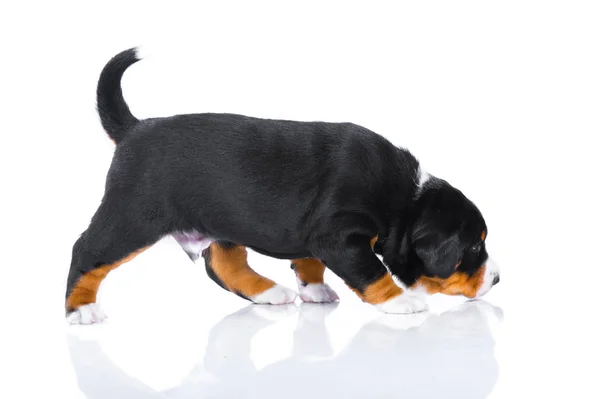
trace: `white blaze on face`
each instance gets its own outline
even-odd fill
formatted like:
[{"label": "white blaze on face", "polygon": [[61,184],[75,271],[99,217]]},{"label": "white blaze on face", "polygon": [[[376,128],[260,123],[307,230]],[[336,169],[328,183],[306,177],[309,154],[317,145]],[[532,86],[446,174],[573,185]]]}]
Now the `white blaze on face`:
[{"label": "white blaze on face", "polygon": [[500,276],[498,264],[489,258],[486,263],[486,268],[483,282],[481,286],[477,292],[476,297],[478,298],[486,294],[492,288],[494,284],[494,280]]}]

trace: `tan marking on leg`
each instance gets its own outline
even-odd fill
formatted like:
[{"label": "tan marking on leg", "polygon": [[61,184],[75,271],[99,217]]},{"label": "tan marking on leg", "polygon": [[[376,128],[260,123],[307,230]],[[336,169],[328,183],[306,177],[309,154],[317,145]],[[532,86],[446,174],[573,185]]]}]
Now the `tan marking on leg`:
[{"label": "tan marking on leg", "polygon": [[262,276],[251,269],[247,262],[247,252],[246,248],[242,246],[238,246],[231,248],[224,248],[216,243],[210,244],[210,266],[219,279],[230,292],[238,293],[249,299],[275,286],[275,283],[271,280]]},{"label": "tan marking on leg", "polygon": [[306,258],[300,259],[292,260],[293,267],[297,277],[302,283],[311,284],[323,284],[324,280],[323,276],[326,268],[324,264],[318,260],[313,258]]},{"label": "tan marking on leg", "polygon": [[371,239],[370,244],[370,245],[372,249],[377,241],[378,237],[378,236],[377,234],[376,236]]},{"label": "tan marking on leg", "polygon": [[446,279],[422,276],[418,280],[411,288],[414,288],[419,285],[425,288],[429,294],[442,293],[448,295],[463,295],[470,298],[474,298],[482,284],[484,279],[486,266],[482,266],[474,275],[470,276],[463,272],[456,272]]},{"label": "tan marking on leg", "polygon": [[73,311],[80,307],[80,306],[96,302],[97,293],[100,285],[109,272],[115,269],[124,263],[128,262],[147,249],[146,247],[132,253],[126,257],[116,262],[98,267],[84,274],[74,286],[69,295],[66,301],[66,307],[67,311]]},{"label": "tan marking on leg", "polygon": [[380,304],[402,294],[403,290],[394,282],[390,274],[386,273],[385,275],[375,282],[369,285],[366,289],[361,292],[360,290],[352,288],[353,291],[364,301],[371,304]]}]

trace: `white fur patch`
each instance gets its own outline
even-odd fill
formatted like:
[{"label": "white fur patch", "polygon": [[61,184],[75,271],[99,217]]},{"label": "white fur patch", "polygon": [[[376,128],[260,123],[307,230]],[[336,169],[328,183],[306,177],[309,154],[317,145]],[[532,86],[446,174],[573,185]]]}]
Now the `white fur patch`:
[{"label": "white fur patch", "polygon": [[413,288],[406,288],[408,294],[416,297],[425,302],[427,297],[431,295],[428,293],[426,288],[421,285],[415,285],[411,287]]},{"label": "white fur patch", "polygon": [[492,259],[488,259],[486,263],[486,269],[483,282],[476,295],[477,298],[481,297],[487,293],[493,286],[493,282],[496,277],[500,275],[498,265]]},{"label": "white fur patch", "polygon": [[254,303],[261,304],[267,304],[278,305],[290,303],[294,302],[297,297],[297,293],[289,288],[277,284],[269,289],[268,289],[261,293],[250,298]]},{"label": "white fur patch", "polygon": [[137,46],[135,50],[136,56],[139,60],[142,60],[150,57],[154,54],[153,53],[152,49],[147,46]]},{"label": "white fur patch", "polygon": [[429,296],[432,295],[427,292],[426,288],[421,285],[414,285],[409,288],[396,276],[392,275],[394,282],[404,291],[409,295],[414,296],[422,300],[422,301],[426,301]]},{"label": "white fur patch", "polygon": [[173,233],[172,236],[179,244],[182,248],[185,251],[192,261],[196,262],[199,258],[203,250],[204,250],[210,246],[214,240],[204,236],[196,231],[191,231],[187,232],[181,232]]},{"label": "white fur patch", "polygon": [[308,284],[304,286],[299,282],[298,286],[300,298],[301,298],[303,302],[318,303],[330,303],[339,300],[339,296],[326,284]]},{"label": "white fur patch", "polygon": [[418,179],[419,179],[418,183],[418,187],[420,190],[431,177],[431,175],[425,171],[420,167],[419,166],[418,175]]},{"label": "white fur patch", "polygon": [[376,306],[380,311],[385,313],[400,314],[409,314],[423,312],[429,309],[424,300],[415,295],[414,296],[407,292],[404,293]]},{"label": "white fur patch", "polygon": [[419,167],[417,171],[416,180],[417,186],[416,191],[414,195],[415,199],[419,197],[423,190],[424,185],[430,180],[432,176],[430,174],[423,170],[422,166],[419,165]]},{"label": "white fur patch", "polygon": [[105,313],[101,309],[97,303],[91,303],[80,307],[76,310],[70,313],[67,317],[67,321],[71,324],[78,324],[85,325],[103,322],[107,317]]},{"label": "white fur patch", "polygon": [[198,259],[203,250],[209,247],[214,240],[208,239],[203,239],[196,241],[192,241],[180,244],[184,250],[194,261]]}]

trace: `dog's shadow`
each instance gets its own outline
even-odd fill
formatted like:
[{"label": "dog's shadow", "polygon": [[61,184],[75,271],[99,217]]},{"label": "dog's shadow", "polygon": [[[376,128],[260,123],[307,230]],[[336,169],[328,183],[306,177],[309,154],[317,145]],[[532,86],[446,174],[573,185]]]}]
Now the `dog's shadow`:
[{"label": "dog's shadow", "polygon": [[[356,398],[402,397],[413,398],[485,398],[492,390],[498,377],[498,366],[494,357],[494,341],[490,324],[502,319],[502,310],[482,301],[466,303],[455,309],[441,314],[409,316],[382,315],[363,326],[338,355],[334,355],[325,321],[336,305],[303,304],[299,307],[297,325],[293,335],[293,350],[291,356],[259,370],[255,366],[250,355],[252,338],[261,330],[295,313],[298,309],[295,305],[275,307],[250,305],[224,318],[211,329],[203,360],[176,387],[163,391],[156,391],[138,380],[127,375],[105,355],[97,341],[84,341],[73,335],[68,335],[68,344],[79,387],[90,398],[229,398],[233,397],[256,398],[284,397],[289,398],[323,397]],[[208,373],[215,378],[204,378]]]}]

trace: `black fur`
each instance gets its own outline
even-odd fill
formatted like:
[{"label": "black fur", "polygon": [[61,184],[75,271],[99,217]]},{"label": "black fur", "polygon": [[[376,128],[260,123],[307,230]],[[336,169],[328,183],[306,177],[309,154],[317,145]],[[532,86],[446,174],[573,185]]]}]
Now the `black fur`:
[{"label": "black fur", "polygon": [[[433,277],[447,278],[457,270],[472,275],[484,264],[488,257],[481,234],[488,231],[485,221],[477,207],[460,192],[441,179],[432,177],[422,188],[415,201],[410,221],[403,239],[398,258],[390,262],[392,272],[408,285],[412,284],[422,275]],[[460,267],[455,268],[460,261]]]},{"label": "black fur", "polygon": [[363,127],[349,123],[304,122],[262,119],[230,114],[205,114],[183,115],[138,121],[130,112],[122,97],[119,80],[127,67],[138,60],[133,50],[128,50],[113,58],[103,70],[98,87],[98,108],[104,128],[118,144],[107,178],[105,194],[100,207],[74,251],[68,293],[77,277],[98,265],[120,258],[173,232],[196,230],[211,238],[245,246],[270,256],[289,259],[304,257],[317,257],[352,287],[361,290],[386,273],[386,269],[371,249],[370,240],[378,234],[376,248],[392,272],[409,284],[423,274],[445,277],[458,258],[463,258],[461,268],[479,268],[487,255],[483,246],[477,256],[465,252],[477,240],[485,224],[477,208],[458,191],[443,180],[433,179],[418,193],[418,161],[411,153],[396,147],[383,137]]},{"label": "black fur", "polygon": [[126,131],[139,121],[133,116],[124,100],[120,84],[122,76],[127,68],[140,60],[137,56],[135,49],[129,49],[117,55],[110,60],[101,72],[97,88],[97,108],[101,121],[102,125],[111,138],[118,144],[124,136]]},{"label": "black fur", "polygon": [[210,278],[222,288],[228,291],[230,291],[229,290],[215,273],[212,267],[211,260],[211,251],[210,247],[202,251],[202,256],[204,259],[205,263],[205,267],[207,274]]}]

